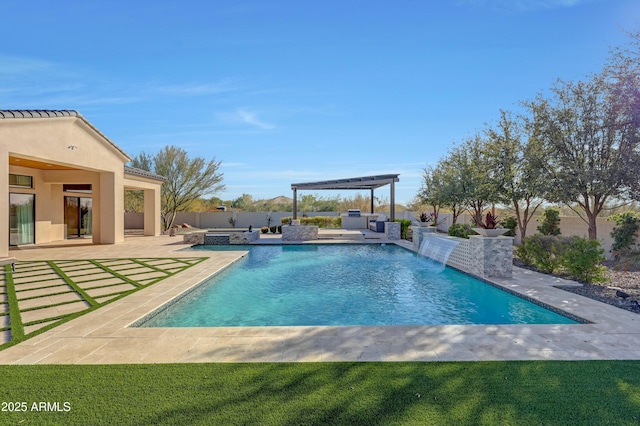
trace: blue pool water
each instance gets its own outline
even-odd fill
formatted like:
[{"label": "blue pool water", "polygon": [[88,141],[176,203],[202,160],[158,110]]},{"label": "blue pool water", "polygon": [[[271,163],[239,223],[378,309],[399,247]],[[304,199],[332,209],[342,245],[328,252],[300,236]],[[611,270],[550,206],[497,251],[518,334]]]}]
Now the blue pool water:
[{"label": "blue pool water", "polygon": [[468,324],[566,324],[575,322],[563,316],[494,287],[450,268],[443,270],[435,262],[395,245],[341,245],[207,246],[211,250],[250,250],[249,255],[147,321],[142,327],[282,326],[409,325]]}]

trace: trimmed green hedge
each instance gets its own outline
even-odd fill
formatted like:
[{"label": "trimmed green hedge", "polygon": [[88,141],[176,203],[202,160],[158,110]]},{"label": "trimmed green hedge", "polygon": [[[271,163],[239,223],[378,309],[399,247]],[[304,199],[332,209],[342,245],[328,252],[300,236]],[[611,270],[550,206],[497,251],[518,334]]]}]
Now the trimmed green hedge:
[{"label": "trimmed green hedge", "polygon": [[[340,228],[342,224],[341,216],[317,216],[313,217],[304,217],[300,218],[300,225],[306,225],[317,226],[321,228]],[[292,218],[291,216],[281,218],[281,225],[287,225]]]}]

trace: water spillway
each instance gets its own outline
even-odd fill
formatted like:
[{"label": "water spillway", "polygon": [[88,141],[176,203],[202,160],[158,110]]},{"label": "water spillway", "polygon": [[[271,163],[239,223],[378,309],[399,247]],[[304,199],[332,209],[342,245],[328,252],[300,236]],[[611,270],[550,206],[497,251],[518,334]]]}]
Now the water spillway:
[{"label": "water spillway", "polygon": [[455,239],[437,236],[435,235],[426,235],[420,245],[418,253],[439,263],[442,265],[442,270],[446,265],[451,253],[459,242]]}]

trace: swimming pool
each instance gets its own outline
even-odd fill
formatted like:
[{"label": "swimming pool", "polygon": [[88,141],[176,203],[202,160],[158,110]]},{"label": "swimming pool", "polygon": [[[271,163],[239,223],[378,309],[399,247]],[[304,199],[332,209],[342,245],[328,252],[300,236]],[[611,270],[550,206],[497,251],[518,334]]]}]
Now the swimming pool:
[{"label": "swimming pool", "polygon": [[396,245],[358,244],[319,244],[307,245],[204,246],[193,249],[222,250],[249,250],[249,255],[169,306],[154,313],[140,327],[290,326],[407,325],[480,324],[575,324],[575,321],[450,268],[441,269],[439,264]]}]

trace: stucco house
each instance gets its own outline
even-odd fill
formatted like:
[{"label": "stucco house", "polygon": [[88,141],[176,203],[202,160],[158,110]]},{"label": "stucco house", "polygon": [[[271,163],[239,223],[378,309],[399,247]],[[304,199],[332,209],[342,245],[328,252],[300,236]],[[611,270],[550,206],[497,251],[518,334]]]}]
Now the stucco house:
[{"label": "stucco house", "polygon": [[164,179],[158,175],[126,166],[131,158],[78,112],[70,110],[0,110],[0,199],[7,200],[6,208],[0,209],[0,258],[9,256],[9,247],[30,244],[40,244],[72,238],[91,238],[95,244],[112,244],[124,241],[124,191],[130,189],[144,190],[144,235],[159,235],[161,231],[160,216],[160,190]]}]

